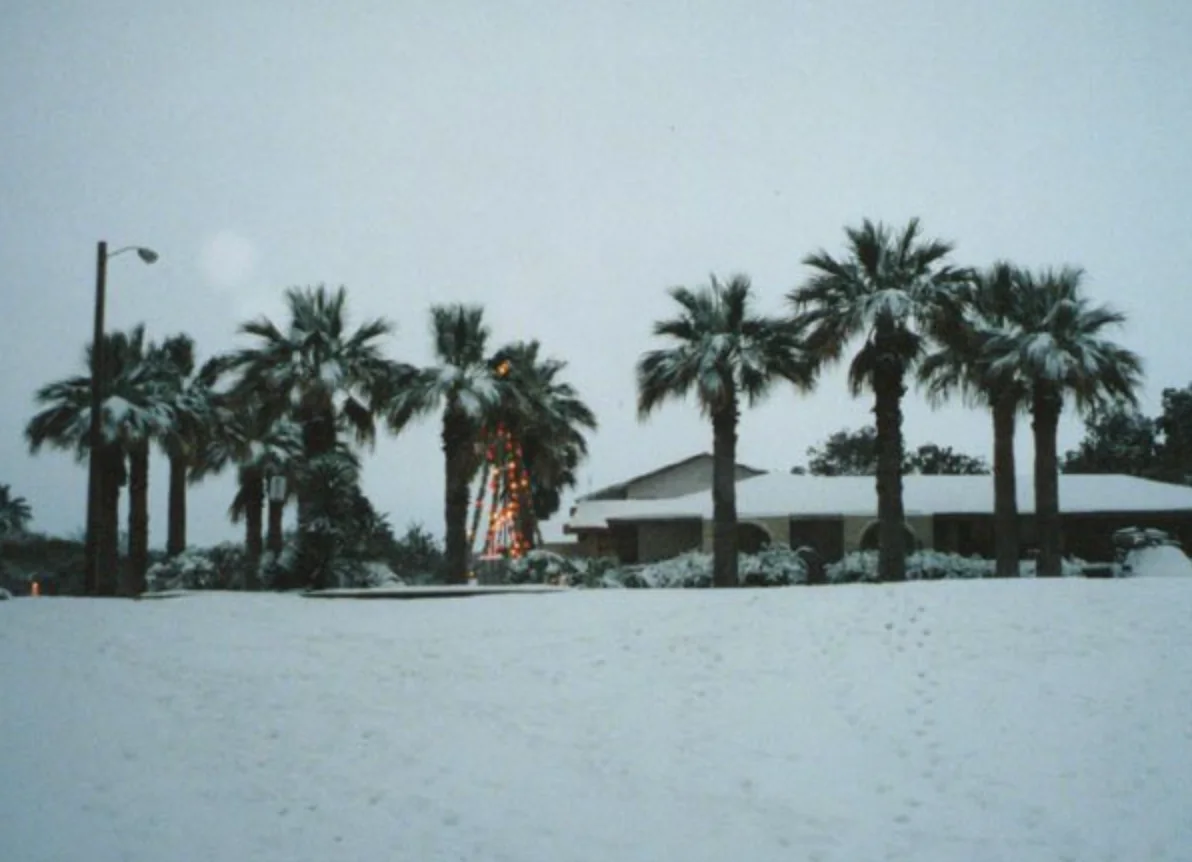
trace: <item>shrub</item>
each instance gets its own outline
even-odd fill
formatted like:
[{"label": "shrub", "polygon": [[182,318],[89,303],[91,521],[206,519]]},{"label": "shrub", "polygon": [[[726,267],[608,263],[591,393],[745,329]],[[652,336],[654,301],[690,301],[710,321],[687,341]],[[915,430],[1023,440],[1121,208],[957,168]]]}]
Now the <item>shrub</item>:
[{"label": "shrub", "polygon": [[70,595],[83,593],[85,564],[84,543],[76,540],[25,533],[0,540],[0,587],[6,588],[14,595],[24,595],[30,592],[32,580],[39,581],[43,595]]},{"label": "shrub", "polygon": [[908,557],[907,580],[977,579],[994,577],[996,569],[994,561],[978,557],[966,557],[958,554],[943,552],[928,549],[915,552]]},{"label": "shrub", "polygon": [[828,583],[836,584],[847,583],[876,583],[878,579],[878,554],[874,551],[857,551],[846,554],[841,560],[825,565],[825,576]]},{"label": "shrub", "polygon": [[[1076,557],[1064,557],[1061,562],[1061,577],[1083,577],[1086,569],[1091,565],[1087,562]],[[1032,578],[1037,576],[1037,560],[1022,560],[1020,566],[1020,573],[1022,577]]]},{"label": "shrub", "polygon": [[[995,573],[995,561],[977,557],[966,557],[958,554],[927,549],[914,552],[907,556],[907,580],[940,580],[992,578]],[[874,551],[858,551],[847,554],[840,561],[826,565],[827,580],[831,583],[878,583],[878,554]],[[1063,560],[1063,577],[1078,577],[1084,574],[1087,563],[1077,558],[1070,557]],[[1021,564],[1021,576],[1026,577],[1035,577],[1035,561],[1025,559]]]},{"label": "shrub", "polygon": [[625,587],[617,577],[619,563],[616,558],[603,557],[597,558],[575,560],[579,570],[570,582],[572,586],[582,588],[610,588],[617,589]]},{"label": "shrub", "polygon": [[575,560],[544,549],[533,549],[522,557],[508,560],[504,572],[504,581],[509,584],[568,584],[581,573],[581,565]]},{"label": "shrub", "polygon": [[228,556],[223,556],[224,566],[218,568],[209,551],[190,549],[170,559],[154,564],[148,569],[146,577],[148,591],[184,590],[232,589],[240,584],[233,584],[230,575],[231,570],[226,564]]},{"label": "shrub", "polygon": [[417,522],[412,522],[407,528],[405,534],[394,540],[386,559],[392,569],[407,582],[432,583],[442,581],[445,569],[445,555],[442,545],[437,538]]},{"label": "shrub", "polygon": [[[526,561],[515,561],[511,564],[525,580],[509,580],[513,583],[523,582],[550,583],[560,573],[564,582],[576,587],[594,589],[695,589],[712,587],[713,555],[698,551],[689,551],[669,559],[639,565],[621,566],[615,558],[573,559],[546,552],[531,552]],[[743,586],[758,587],[784,586],[807,583],[808,567],[801,553],[777,543],[756,554],[739,556],[739,577]],[[528,560],[536,554],[541,554],[534,563]]]},{"label": "shrub", "polygon": [[627,575],[622,581],[627,588],[703,588],[710,587],[712,583],[712,555],[697,551],[690,551],[669,559],[648,564]]},{"label": "shrub", "polygon": [[[972,579],[990,577],[994,574],[995,568],[993,561],[977,557],[966,557],[958,554],[929,550],[915,551],[907,556],[906,569],[907,580]],[[824,568],[829,583],[875,583],[879,582],[878,569],[878,553],[874,551],[858,551],[847,554],[839,561],[829,564]]]},{"label": "shrub", "polygon": [[788,586],[809,583],[809,568],[807,558],[807,549],[793,550],[785,544],[775,543],[752,555],[742,555],[739,559],[739,572],[742,585],[761,587]]}]

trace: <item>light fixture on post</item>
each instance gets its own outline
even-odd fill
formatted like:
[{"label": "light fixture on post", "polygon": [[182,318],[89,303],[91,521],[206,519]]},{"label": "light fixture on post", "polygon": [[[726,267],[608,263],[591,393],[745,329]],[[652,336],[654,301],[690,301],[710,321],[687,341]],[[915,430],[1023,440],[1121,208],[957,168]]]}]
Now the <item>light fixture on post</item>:
[{"label": "light fixture on post", "polygon": [[278,473],[271,476],[268,480],[266,490],[269,502],[268,511],[267,550],[273,555],[275,560],[283,551],[283,514],[288,492],[286,475]]},{"label": "light fixture on post", "polygon": [[128,251],[135,251],[144,264],[152,264],[158,260],[158,254],[152,249],[142,246],[128,246],[109,252],[105,241],[97,243],[96,276],[93,334],[91,356],[90,405],[88,446],[89,450],[89,464],[85,553],[85,592],[89,595],[100,595],[102,562],[99,550],[100,519],[103,506],[101,491],[103,474],[98,452],[102,433],[102,398],[104,321],[107,260]]}]

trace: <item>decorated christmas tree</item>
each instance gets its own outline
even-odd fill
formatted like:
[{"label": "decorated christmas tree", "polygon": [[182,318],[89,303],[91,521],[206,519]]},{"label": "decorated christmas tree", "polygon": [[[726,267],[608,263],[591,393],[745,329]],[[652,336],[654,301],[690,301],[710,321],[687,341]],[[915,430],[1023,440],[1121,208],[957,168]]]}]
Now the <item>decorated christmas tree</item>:
[{"label": "decorated christmas tree", "polygon": [[526,508],[531,505],[530,477],[524,465],[522,448],[515,435],[506,425],[500,423],[483,433],[484,458],[480,483],[474,505],[470,543],[473,548],[480,535],[480,526],[485,526],[479,560],[521,557],[531,546],[531,537],[525,533]]}]

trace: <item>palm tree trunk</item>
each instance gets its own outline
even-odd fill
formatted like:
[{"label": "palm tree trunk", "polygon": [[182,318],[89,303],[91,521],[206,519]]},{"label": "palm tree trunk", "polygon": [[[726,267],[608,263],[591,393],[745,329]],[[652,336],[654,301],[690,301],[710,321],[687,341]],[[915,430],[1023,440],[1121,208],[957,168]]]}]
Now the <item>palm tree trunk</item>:
[{"label": "palm tree trunk", "polygon": [[491,463],[486,461],[481,473],[481,479],[478,492],[475,501],[470,530],[468,534],[469,553],[474,552],[482,511],[485,492],[488,486],[492,469]]},{"label": "palm tree trunk", "polygon": [[145,591],[148,562],[148,536],[149,524],[148,501],[149,469],[149,446],[146,441],[133,446],[129,454],[129,495],[128,528],[129,541],[128,560],[123,581],[120,586],[120,595],[128,597],[138,596]]},{"label": "palm tree trunk", "polygon": [[186,546],[187,504],[187,485],[188,463],[186,457],[180,452],[175,451],[169,454],[169,487],[167,541],[167,555],[171,558],[182,553]]},{"label": "palm tree trunk", "polygon": [[245,505],[245,589],[254,591],[259,589],[259,572],[263,543],[262,538],[263,530],[262,513],[264,501],[263,478],[259,470],[252,468],[246,468],[241,471],[240,477]]},{"label": "palm tree trunk", "polygon": [[737,410],[735,402],[725,409],[713,414],[713,479],[712,483],[713,503],[713,587],[738,587],[737,516],[735,496],[735,476],[737,433]]},{"label": "palm tree trunk", "polygon": [[96,586],[96,596],[116,596],[119,577],[119,507],[120,491],[126,479],[126,466],[125,453],[118,443],[106,443],[101,450],[101,474],[100,491],[102,507],[96,551],[98,558],[98,576]]},{"label": "palm tree trunk", "polygon": [[879,542],[878,575],[881,581],[903,581],[906,577],[906,557],[907,553],[902,492],[902,468],[903,452],[901,398],[905,391],[901,364],[896,359],[883,357],[874,375],[876,442],[877,451],[876,486],[878,500]]},{"label": "palm tree trunk", "polygon": [[994,484],[994,513],[996,577],[1018,577],[1020,547],[1017,500],[1014,440],[1018,402],[1012,391],[994,398],[992,404],[994,435],[993,472]]},{"label": "palm tree trunk", "polygon": [[519,466],[521,471],[518,476],[517,497],[518,502],[519,530],[523,543],[523,550],[528,552],[536,546],[537,524],[530,484],[529,475],[522,462]]},{"label": "palm tree trunk", "polygon": [[449,409],[444,414],[442,434],[442,443],[445,460],[445,496],[444,505],[445,529],[446,579],[448,583],[463,584],[468,582],[468,552],[466,531],[467,525],[469,456],[468,447],[471,442],[466,418],[456,415]]},{"label": "palm tree trunk", "polygon": [[[310,490],[301,483],[297,489],[298,521],[298,550],[293,576],[296,581],[318,587],[326,574],[322,571],[326,558],[320,545],[325,544],[325,537],[317,537],[310,534],[309,525],[315,508]],[[304,460],[308,466],[316,459],[333,451],[336,443],[336,431],[333,410],[329,406],[320,409],[304,411],[302,424]]]},{"label": "palm tree trunk", "polygon": [[268,502],[268,520],[266,544],[267,549],[275,558],[282,553],[284,540],[283,527],[284,509],[285,505],[284,501],[276,501],[271,498]]},{"label": "palm tree trunk", "polygon": [[1037,570],[1038,577],[1059,577],[1062,573],[1061,533],[1059,507],[1057,440],[1057,429],[1062,403],[1057,393],[1041,390],[1034,395],[1032,407],[1032,423],[1035,447],[1035,502],[1039,552]]}]

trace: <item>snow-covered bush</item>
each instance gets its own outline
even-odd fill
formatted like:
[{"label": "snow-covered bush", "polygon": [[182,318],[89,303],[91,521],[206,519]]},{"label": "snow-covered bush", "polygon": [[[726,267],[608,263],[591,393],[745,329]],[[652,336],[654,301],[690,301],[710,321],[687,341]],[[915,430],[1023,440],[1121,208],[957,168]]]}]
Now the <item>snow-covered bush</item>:
[{"label": "snow-covered bush", "polygon": [[573,574],[568,575],[564,583],[573,587],[591,589],[609,588],[616,589],[624,586],[618,579],[617,574],[619,563],[615,558],[605,557],[597,558],[564,558],[577,569]]},{"label": "snow-covered bush", "polygon": [[505,566],[504,581],[510,584],[568,584],[581,572],[581,566],[577,561],[554,552],[543,549],[534,549],[521,557],[508,560]]},{"label": "snow-covered bush", "polygon": [[773,543],[756,554],[739,556],[739,571],[740,581],[743,586],[771,587],[804,584],[808,582],[809,567],[805,558],[805,549],[792,550],[789,546],[779,543]]},{"label": "snow-covered bush", "polygon": [[0,586],[0,601],[8,600],[12,598],[12,594],[6,589]]},{"label": "snow-covered bush", "polygon": [[[914,552],[907,557],[906,572],[908,580],[974,579],[993,576],[995,569],[993,561],[977,557],[967,557],[957,554],[926,549]],[[856,551],[845,555],[842,560],[826,565],[827,580],[831,583],[878,583],[878,553],[874,551]]]},{"label": "snow-covered bush", "polygon": [[152,565],[146,573],[147,588],[151,592],[169,590],[229,589],[233,585],[219,580],[219,571],[214,563],[203,550],[190,549],[174,557]]},{"label": "snow-covered bush", "polygon": [[[1086,569],[1090,564],[1081,558],[1073,557],[1066,557],[1061,560],[1061,577],[1083,577]],[[1023,560],[1020,564],[1020,576],[1028,578],[1037,577],[1037,560]]]},{"label": "snow-covered bush", "polygon": [[994,561],[978,557],[966,557],[958,554],[927,549],[913,552],[907,560],[907,580],[977,579],[994,577],[996,568]]},{"label": "snow-covered bush", "polygon": [[697,551],[691,551],[667,560],[659,561],[642,566],[622,580],[626,587],[635,588],[699,588],[710,587],[712,583],[712,555]]},{"label": "snow-covered bush", "polygon": [[876,551],[855,551],[847,554],[838,561],[830,563],[825,566],[825,574],[827,582],[832,584],[851,583],[875,583],[878,579],[878,556]]},{"label": "snow-covered bush", "polygon": [[344,585],[359,588],[373,588],[402,586],[406,583],[393,571],[389,564],[380,561],[361,563],[355,574],[356,578],[355,582]]},{"label": "snow-covered bush", "polygon": [[[669,559],[641,565],[617,567],[614,560],[590,561],[589,567],[582,577],[584,586],[596,588],[663,589],[709,588],[713,584],[713,555],[699,551],[690,551]],[[739,556],[739,579],[742,586],[761,587],[786,586],[806,583],[808,568],[800,552],[781,544],[774,544],[756,554]]]}]

